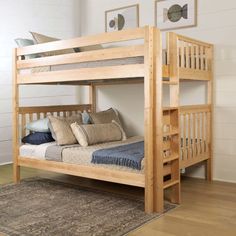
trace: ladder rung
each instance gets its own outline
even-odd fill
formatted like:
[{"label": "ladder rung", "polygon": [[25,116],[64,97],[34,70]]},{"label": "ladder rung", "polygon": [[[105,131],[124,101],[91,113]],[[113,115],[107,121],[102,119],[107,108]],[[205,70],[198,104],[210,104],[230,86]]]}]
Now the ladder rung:
[{"label": "ladder rung", "polygon": [[164,184],[163,188],[165,189],[168,188],[177,184],[179,184],[179,180],[176,180],[172,181],[174,180],[171,180],[164,182]]},{"label": "ladder rung", "polygon": [[171,156],[167,158],[163,158],[163,162],[165,165],[165,163],[179,159],[179,155],[178,154],[175,154],[171,155]]},{"label": "ladder rung", "polygon": [[163,111],[166,111],[177,110],[180,108],[178,107],[163,107]]},{"label": "ladder rung", "polygon": [[178,82],[168,81],[164,81],[161,83],[168,85],[178,85],[179,83]]},{"label": "ladder rung", "polygon": [[173,136],[179,134],[178,130],[172,130],[174,131],[167,132],[163,132],[163,137],[169,136]]}]

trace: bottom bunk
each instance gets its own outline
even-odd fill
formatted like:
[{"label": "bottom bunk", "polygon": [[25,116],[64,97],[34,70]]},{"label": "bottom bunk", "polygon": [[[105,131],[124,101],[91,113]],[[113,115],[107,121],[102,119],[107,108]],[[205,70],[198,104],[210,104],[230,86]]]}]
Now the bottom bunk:
[{"label": "bottom bunk", "polygon": [[[97,151],[109,149],[133,144],[144,141],[143,137],[137,136],[123,139],[122,138],[117,141],[104,142],[100,144],[93,144],[82,146],[78,144],[64,145],[59,145],[55,142],[49,142],[38,145],[31,145],[27,144],[21,145],[15,151],[16,156],[14,162],[15,172],[15,180],[20,180],[20,172],[19,168],[22,166],[60,173],[111,182],[146,188],[146,176],[145,169],[144,146],[143,147],[143,156],[140,163],[140,168],[132,168],[129,166],[125,166],[110,164],[102,164],[92,163],[93,154]],[[180,146],[180,154],[178,155],[180,163],[180,170],[198,163],[206,161],[207,164],[211,159],[211,138],[209,134],[210,125],[210,117],[211,113],[210,106],[206,105],[200,105],[196,106],[185,106],[180,108],[180,135],[181,139]],[[91,109],[91,105],[72,105],[69,106],[33,107],[20,107],[18,113],[19,119],[18,128],[21,138],[27,135],[31,134],[26,128],[28,123],[44,119],[50,115],[58,119],[70,117],[85,111],[87,116]],[[164,114],[163,131],[164,136],[163,149],[163,173],[160,175],[163,176],[163,190],[174,185],[176,181],[171,181],[172,168],[170,158],[174,157],[171,151],[171,139],[179,136],[175,136],[175,129],[169,124],[170,110],[163,110]],[[111,117],[110,109],[93,117],[94,121],[97,119],[98,124],[109,112],[109,119],[116,120],[113,113]],[[62,136],[66,135],[62,132]]]}]

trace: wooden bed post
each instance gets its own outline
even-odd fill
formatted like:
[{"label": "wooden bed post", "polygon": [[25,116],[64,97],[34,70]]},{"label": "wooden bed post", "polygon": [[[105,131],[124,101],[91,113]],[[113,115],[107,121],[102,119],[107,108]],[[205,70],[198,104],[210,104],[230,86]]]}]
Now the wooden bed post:
[{"label": "wooden bed post", "polygon": [[145,29],[145,54],[144,58],[145,62],[144,93],[144,129],[145,151],[145,210],[147,213],[156,212],[163,212],[164,201],[163,184],[163,170],[162,147],[162,79],[161,52],[162,54],[161,45],[161,40],[160,31],[154,27],[147,26]]},{"label": "wooden bed post", "polygon": [[13,79],[12,83],[13,89],[13,101],[12,99],[13,105],[13,124],[12,122],[13,136],[12,142],[13,148],[13,177],[14,183],[19,183],[20,179],[20,166],[18,165],[19,147],[19,115],[18,111],[19,107],[19,86],[17,83],[17,69],[16,67],[17,55],[16,53],[17,49],[14,49],[13,52]]},{"label": "wooden bed post", "polygon": [[213,145],[213,115],[214,111],[213,98],[213,46],[211,46],[211,47],[207,49],[207,61],[210,72],[210,79],[208,82],[208,91],[207,102],[209,106],[210,104],[210,113],[208,113],[207,121],[208,123],[208,131],[207,129],[208,134],[208,138],[207,142],[209,146],[208,148],[209,152],[209,157],[207,161],[206,160],[205,171],[205,176],[206,180],[211,181],[212,181],[212,165],[213,149],[212,151]]},{"label": "wooden bed post", "polygon": [[96,112],[96,86],[93,84],[92,83],[89,87],[89,102],[91,105],[91,112]]}]

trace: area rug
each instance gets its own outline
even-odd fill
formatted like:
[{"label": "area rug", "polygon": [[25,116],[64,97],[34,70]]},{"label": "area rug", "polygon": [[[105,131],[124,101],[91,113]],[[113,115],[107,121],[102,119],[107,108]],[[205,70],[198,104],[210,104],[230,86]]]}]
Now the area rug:
[{"label": "area rug", "polygon": [[[132,230],[153,219],[160,216],[159,214],[145,214],[143,201],[141,200],[127,198],[121,195],[98,191],[86,188],[45,179],[34,179],[23,181],[17,185],[7,185],[0,188],[0,235],[18,236],[22,235],[27,236],[77,236],[90,236],[88,235],[99,236],[110,235],[114,236],[124,235]],[[171,204],[165,204],[165,212],[176,207]]]}]

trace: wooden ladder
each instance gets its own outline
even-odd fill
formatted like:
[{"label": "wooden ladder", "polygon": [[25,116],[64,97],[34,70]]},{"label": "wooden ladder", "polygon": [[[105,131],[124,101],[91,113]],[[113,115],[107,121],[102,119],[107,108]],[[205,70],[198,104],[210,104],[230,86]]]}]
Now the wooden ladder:
[{"label": "wooden ladder", "polygon": [[180,121],[179,98],[179,67],[178,63],[179,59],[178,54],[178,40],[177,35],[173,33],[168,34],[167,42],[169,47],[169,51],[168,60],[170,74],[169,81],[163,81],[163,85],[169,86],[170,98],[170,102],[169,107],[163,109],[163,133],[162,131],[163,139],[163,161],[164,169],[167,164],[170,168],[170,175],[165,177],[163,181],[163,189],[171,188],[171,193],[170,200],[174,203],[180,203]]}]

